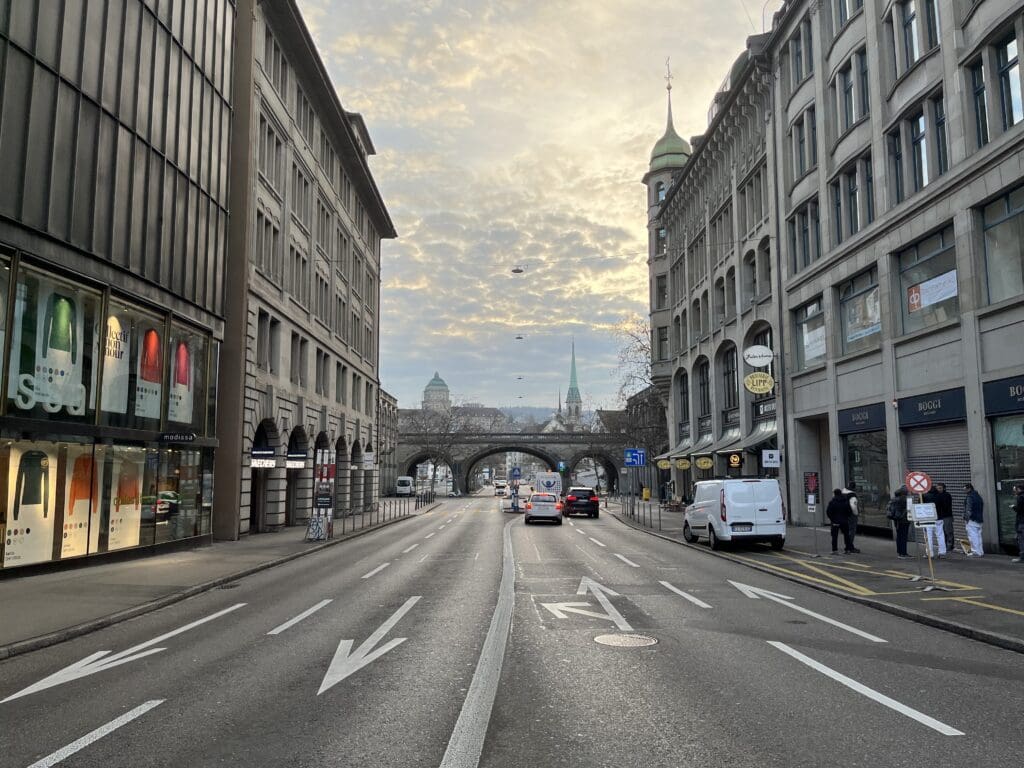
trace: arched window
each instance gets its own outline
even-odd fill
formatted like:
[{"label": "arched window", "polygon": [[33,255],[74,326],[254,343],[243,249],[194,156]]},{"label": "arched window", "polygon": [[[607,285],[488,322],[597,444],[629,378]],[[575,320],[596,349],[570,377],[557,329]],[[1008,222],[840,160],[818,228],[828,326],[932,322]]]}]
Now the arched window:
[{"label": "arched window", "polygon": [[714,313],[713,322],[715,326],[722,324],[724,321],[726,313],[726,292],[724,279],[720,277],[716,280],[714,288]]},{"label": "arched window", "polygon": [[[686,373],[680,373],[678,381],[678,420],[681,424],[689,422],[689,392],[688,377]],[[684,434],[680,434],[678,438],[683,440]]]},{"label": "arched window", "polygon": [[697,370],[698,390],[698,416],[704,417],[711,415],[710,370],[709,361],[703,360],[698,366]]},{"label": "arched window", "polygon": [[725,317],[727,320],[733,318],[736,313],[736,277],[734,268],[729,268],[726,275],[725,292]]}]

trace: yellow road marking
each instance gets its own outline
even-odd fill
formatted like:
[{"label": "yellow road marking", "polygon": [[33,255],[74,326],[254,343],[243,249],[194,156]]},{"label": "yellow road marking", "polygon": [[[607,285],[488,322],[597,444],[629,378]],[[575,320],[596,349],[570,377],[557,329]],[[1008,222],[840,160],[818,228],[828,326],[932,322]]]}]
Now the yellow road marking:
[{"label": "yellow road marking", "polygon": [[776,556],[803,566],[809,570],[815,572],[832,579],[837,583],[846,587],[850,591],[856,594],[866,595],[871,594],[871,590],[839,576],[813,564],[800,560],[776,553]]},{"label": "yellow road marking", "polygon": [[794,570],[773,565],[762,560],[754,558],[750,558],[739,555],[733,555],[739,559],[755,563],[768,569],[793,576],[801,580],[812,582],[835,588],[839,588],[845,591],[853,591],[838,584],[834,581],[814,577],[806,573],[802,573]]},{"label": "yellow road marking", "polygon": [[988,609],[1012,614],[1020,616],[1024,616],[1024,611],[1018,610],[996,605],[990,603],[982,602],[977,598],[972,597],[950,597],[946,598],[921,598],[924,600],[944,600],[955,601]]}]

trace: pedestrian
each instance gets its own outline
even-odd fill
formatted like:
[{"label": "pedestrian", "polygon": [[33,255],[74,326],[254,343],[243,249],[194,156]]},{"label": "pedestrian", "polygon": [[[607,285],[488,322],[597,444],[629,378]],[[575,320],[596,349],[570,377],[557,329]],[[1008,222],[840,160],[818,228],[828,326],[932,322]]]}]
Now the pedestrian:
[{"label": "pedestrian", "polygon": [[850,511],[847,524],[848,528],[848,540],[847,553],[857,553],[861,552],[854,545],[857,528],[859,512],[859,501],[856,491],[857,486],[855,482],[851,481],[846,488],[840,489],[843,496],[847,498]]},{"label": "pedestrian", "polygon": [[840,489],[834,489],[833,496],[826,509],[826,515],[831,525],[832,554],[838,554],[838,536],[841,531],[844,539],[845,553],[849,554],[858,551],[853,548],[849,530],[849,523],[851,515],[849,497]]},{"label": "pedestrian", "polygon": [[907,510],[907,501],[908,491],[906,486],[900,486],[895,492],[888,505],[887,516],[893,523],[895,530],[895,539],[898,559],[906,559],[910,557],[907,551],[910,523]]},{"label": "pedestrian", "polygon": [[[943,525],[942,521],[937,519],[935,523],[923,526],[924,533],[928,555],[931,557],[944,557],[947,551],[946,546],[945,537],[942,529]],[[937,513],[938,509],[937,498],[938,492],[936,487],[934,487],[922,496],[923,503],[934,505]]]},{"label": "pedestrian", "polygon": [[970,550],[965,553],[969,556],[980,557],[984,555],[982,538],[983,508],[983,499],[971,483],[966,483],[964,487],[965,493],[965,505],[964,510],[965,526],[969,542]]},{"label": "pedestrian", "polygon": [[946,551],[950,553],[955,552],[955,543],[953,525],[953,500],[951,495],[947,492],[945,484],[940,482],[935,484],[935,500],[938,523],[941,527],[939,531],[944,539]]},{"label": "pedestrian", "polygon": [[1010,561],[1016,563],[1024,562],[1024,484],[1018,484],[1014,486],[1015,500],[1013,508],[1016,514],[1016,529],[1018,549],[1018,556]]}]

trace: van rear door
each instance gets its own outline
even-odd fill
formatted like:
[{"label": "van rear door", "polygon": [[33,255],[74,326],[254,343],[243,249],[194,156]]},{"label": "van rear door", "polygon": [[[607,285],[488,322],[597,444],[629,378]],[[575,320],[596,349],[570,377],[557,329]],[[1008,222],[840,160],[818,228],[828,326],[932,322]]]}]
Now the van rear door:
[{"label": "van rear door", "polygon": [[755,533],[762,535],[781,535],[785,534],[782,506],[781,492],[778,482],[772,478],[748,483],[752,493],[755,528]]}]

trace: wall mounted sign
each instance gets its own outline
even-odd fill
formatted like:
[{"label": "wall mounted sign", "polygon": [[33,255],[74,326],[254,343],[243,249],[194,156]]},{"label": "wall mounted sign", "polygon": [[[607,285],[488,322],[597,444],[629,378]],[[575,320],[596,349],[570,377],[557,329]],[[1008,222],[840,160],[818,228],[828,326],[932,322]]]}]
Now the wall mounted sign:
[{"label": "wall mounted sign", "polygon": [[985,411],[987,415],[1006,414],[1024,412],[1024,376],[1017,376],[984,383],[983,388]]},{"label": "wall mounted sign", "polygon": [[762,451],[762,466],[765,468],[780,468],[781,464],[781,450],[766,449]]},{"label": "wall mounted sign", "polygon": [[743,462],[743,456],[742,452],[732,452],[727,455],[727,459],[728,467],[732,469],[742,468]]},{"label": "wall mounted sign", "polygon": [[305,451],[289,451],[286,457],[285,469],[304,469],[305,467],[308,456]]},{"label": "wall mounted sign", "polygon": [[193,432],[169,432],[167,433],[161,433],[159,436],[158,441],[162,443],[192,443],[197,439],[197,435]]},{"label": "wall mounted sign", "polygon": [[753,345],[743,350],[743,359],[749,365],[756,368],[766,367],[770,365],[774,359],[774,353],[769,347],[762,345]]},{"label": "wall mounted sign", "polygon": [[966,401],[963,387],[910,397],[902,398],[898,401],[899,422],[901,427],[923,424],[935,424],[959,421],[966,419]]},{"label": "wall mounted sign", "polygon": [[663,470],[667,470],[671,468],[671,462],[667,459],[662,459],[657,462],[657,468]]},{"label": "wall mounted sign", "polygon": [[696,458],[694,463],[697,468],[703,470],[707,470],[711,469],[714,465],[714,460],[710,457],[704,456]]},{"label": "wall mounted sign", "polygon": [[689,470],[691,466],[690,460],[686,458],[681,458],[676,460],[675,464],[677,469],[682,470]]},{"label": "wall mounted sign", "polygon": [[769,373],[763,372],[754,372],[744,377],[744,387],[750,392],[754,394],[769,394],[774,388],[775,384],[775,380]]},{"label": "wall mounted sign", "polygon": [[838,411],[838,434],[848,434],[885,430],[885,403],[877,403]]}]

